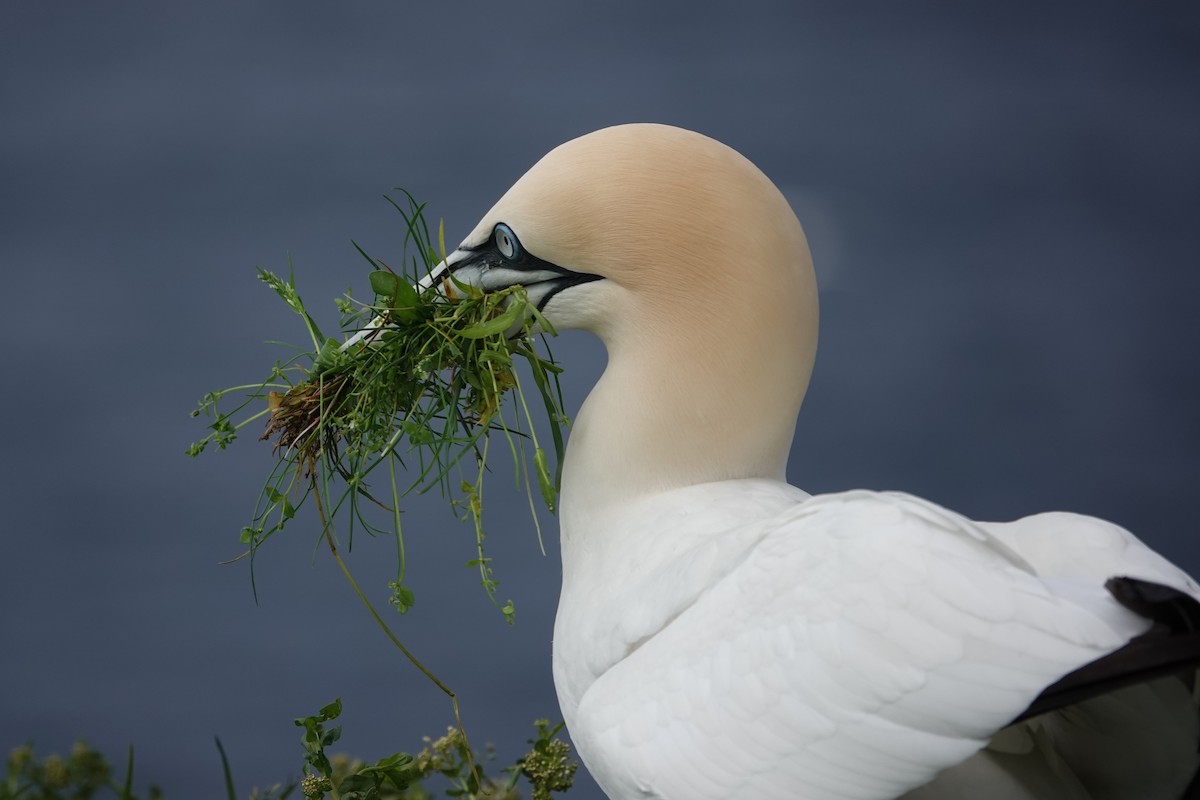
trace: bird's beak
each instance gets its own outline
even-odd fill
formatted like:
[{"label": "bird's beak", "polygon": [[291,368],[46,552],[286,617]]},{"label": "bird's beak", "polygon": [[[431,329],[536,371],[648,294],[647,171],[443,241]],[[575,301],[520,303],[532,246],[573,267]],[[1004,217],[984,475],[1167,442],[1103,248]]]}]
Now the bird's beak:
[{"label": "bird's beak", "polygon": [[[450,274],[457,273],[459,268],[471,253],[460,248],[452,252],[442,261],[430,269],[427,275],[419,280],[415,285],[420,294],[432,289],[448,297],[454,298],[453,281],[450,280]],[[474,286],[480,286],[478,280],[471,280],[474,275],[471,270],[467,270],[460,274],[455,274],[455,280],[461,283]]]},{"label": "bird's beak", "polygon": [[419,291],[436,290],[450,297],[454,296],[456,282],[482,289],[486,292],[501,291],[515,285],[524,286],[530,301],[542,312],[552,296],[570,287],[599,279],[603,276],[573,271],[527,254],[517,266],[507,262],[490,246],[467,249],[460,248],[452,253],[416,285]]},{"label": "bird's beak", "polygon": [[[555,295],[567,288],[603,278],[598,275],[573,271],[527,254],[517,263],[508,262],[491,246],[486,244],[471,248],[460,247],[431,269],[427,275],[414,285],[418,292],[435,291],[453,300],[460,290],[457,285],[466,285],[482,289],[486,292],[497,292],[518,284],[525,287],[529,301],[540,311],[544,312],[547,304]],[[342,345],[342,351],[347,349],[370,336],[383,322],[378,317]],[[509,335],[514,335],[522,326],[517,322]]]}]

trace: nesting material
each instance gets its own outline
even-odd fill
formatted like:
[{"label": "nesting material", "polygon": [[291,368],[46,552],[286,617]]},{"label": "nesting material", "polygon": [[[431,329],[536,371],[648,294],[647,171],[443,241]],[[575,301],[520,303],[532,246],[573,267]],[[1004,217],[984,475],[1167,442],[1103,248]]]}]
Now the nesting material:
[{"label": "nesting material", "polygon": [[[520,286],[491,294],[453,281],[423,292],[413,288],[444,254],[441,231],[435,248],[420,207],[410,197],[407,210],[393,202],[407,223],[406,246],[418,250],[401,272],[359,250],[371,265],[372,302],[359,302],[348,294],[338,300],[341,338],[325,337],[298,294],[294,281],[260,268],[259,276],[304,320],[313,348],[274,366],[266,380],[207,394],[194,414],[209,416],[211,433],[187,451],[196,456],[211,445],[224,450],[246,424],[267,417],[262,439],[272,441],[277,460],[242,537],[252,555],[263,542],[294,519],[300,506],[316,492],[320,535],[337,533],[350,539],[356,529],[394,536],[397,549],[397,575],[391,600],[401,612],[412,606],[413,594],[403,582],[407,570],[401,522],[402,498],[436,487],[475,528],[475,567],[488,594],[511,621],[512,605],[498,601],[490,560],[484,553],[483,492],[491,437],[501,436],[534,511],[534,496],[554,510],[566,423],[554,364],[543,336],[554,332]],[[553,464],[538,438],[548,428],[555,456]],[[536,390],[527,392],[522,375],[531,376]]]}]

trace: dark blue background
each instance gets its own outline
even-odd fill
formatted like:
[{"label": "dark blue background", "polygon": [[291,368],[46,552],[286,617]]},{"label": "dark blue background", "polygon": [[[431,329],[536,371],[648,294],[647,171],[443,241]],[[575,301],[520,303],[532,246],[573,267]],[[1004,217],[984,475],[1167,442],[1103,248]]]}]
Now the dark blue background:
[{"label": "dark blue background", "polygon": [[[275,542],[258,559],[260,605],[253,604],[246,565],[227,566],[271,455],[249,437],[228,453],[191,461],[182,452],[203,430],[187,413],[205,390],[256,378],[281,353],[265,339],[304,340],[297,319],[253,278],[255,263],[283,271],[291,253],[302,293],[332,326],[334,297],[350,285],[365,293],[365,270],[349,239],[386,258],[398,257],[403,229],[380,195],[398,185],[429,201],[455,243],[527,167],[558,142],[616,122],[654,120],[690,127],[727,142],[756,162],[788,195],[809,232],[823,293],[822,348],[792,454],[791,479],[811,492],[860,487],[911,490],[980,519],[1004,519],[1053,508],[1097,514],[1127,526],[1192,572],[1200,571],[1194,508],[1200,467],[1197,235],[1200,191],[1200,26],[1194,4],[884,3],[653,4],[629,0],[588,5],[542,3],[176,4],[5,3],[0,9],[0,287],[3,304],[3,555],[0,559],[0,748],[32,738],[45,753],[83,737],[120,760],[128,742],[137,746],[139,785],[154,779],[174,798],[214,797],[222,787],[213,734],[222,736],[242,791],[298,773],[301,753],[291,721],[340,694],[346,701],[346,749],[370,758],[418,746],[451,722],[449,703],[383,640],[307,529]],[[559,571],[553,535],[541,558],[520,495],[491,482],[491,540],[503,596],[516,599],[519,623],[508,629],[474,584],[472,538],[433,497],[415,504],[407,519],[417,610],[394,621],[402,637],[461,697],[466,725],[476,742],[496,740],[506,761],[520,753],[533,717],[557,715],[548,662]],[[604,363],[600,346],[580,333],[558,342],[572,411]],[[380,603],[393,566],[388,542],[359,540],[350,563]]]}]

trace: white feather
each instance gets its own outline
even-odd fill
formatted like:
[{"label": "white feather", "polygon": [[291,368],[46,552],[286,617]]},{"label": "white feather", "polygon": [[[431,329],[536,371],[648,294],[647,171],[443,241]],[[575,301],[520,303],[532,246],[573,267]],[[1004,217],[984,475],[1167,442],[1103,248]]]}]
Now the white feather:
[{"label": "white feather", "polygon": [[[663,797],[723,797],[894,798],[969,757],[1029,705],[1041,690],[1075,668],[1119,648],[1149,624],[1117,604],[1099,585],[1058,583],[1066,591],[1054,592],[996,537],[962,517],[906,494],[855,492],[796,500],[789,486],[778,486],[784,510],[764,514],[766,485],[714,484],[667,493],[629,511],[629,521],[655,519],[654,547],[675,557],[642,559],[636,581],[571,585],[564,591],[555,638],[556,679],[562,686],[586,683],[569,669],[601,651],[611,655],[588,669],[594,677],[572,709],[570,696],[562,698],[573,735],[582,751],[602,756],[591,768],[619,781],[605,787],[614,797],[633,797],[649,787]],[[740,525],[701,532],[686,521],[707,503],[741,519]],[[676,527],[664,523],[675,515],[686,520]]]}]

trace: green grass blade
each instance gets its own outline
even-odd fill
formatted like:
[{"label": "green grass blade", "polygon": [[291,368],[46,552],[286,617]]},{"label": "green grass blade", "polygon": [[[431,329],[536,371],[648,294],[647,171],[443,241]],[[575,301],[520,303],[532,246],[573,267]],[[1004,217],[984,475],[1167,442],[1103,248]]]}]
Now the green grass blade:
[{"label": "green grass blade", "polygon": [[220,756],[224,778],[225,788],[227,800],[237,800],[235,786],[227,755],[220,739],[215,736],[214,739]]},{"label": "green grass blade", "polygon": [[121,800],[134,800],[132,789],[133,785],[134,765],[134,750],[131,744],[128,750],[125,778],[119,796]]}]

